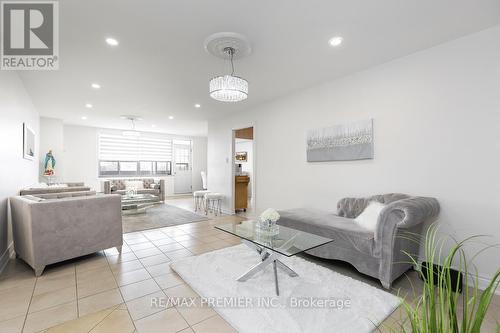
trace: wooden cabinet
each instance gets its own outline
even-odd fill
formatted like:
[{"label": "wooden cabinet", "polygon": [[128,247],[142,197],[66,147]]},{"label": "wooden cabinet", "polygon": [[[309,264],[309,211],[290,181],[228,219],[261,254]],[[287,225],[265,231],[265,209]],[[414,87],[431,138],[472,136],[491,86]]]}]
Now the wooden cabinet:
[{"label": "wooden cabinet", "polygon": [[247,176],[235,176],[235,210],[245,210],[246,212],[248,200],[248,185],[251,179]]}]

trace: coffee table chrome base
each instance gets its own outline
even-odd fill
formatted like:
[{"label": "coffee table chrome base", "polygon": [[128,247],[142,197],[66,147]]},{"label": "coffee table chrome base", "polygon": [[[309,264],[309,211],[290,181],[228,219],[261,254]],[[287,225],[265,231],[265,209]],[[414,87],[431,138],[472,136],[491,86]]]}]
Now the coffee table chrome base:
[{"label": "coffee table chrome base", "polygon": [[291,277],[296,277],[299,275],[289,267],[279,260],[273,252],[269,252],[268,249],[258,246],[253,243],[247,241],[243,241],[246,245],[252,248],[258,252],[261,256],[262,262],[261,262],[253,267],[247,272],[239,277],[237,281],[243,282],[246,281],[257,273],[265,269],[268,265],[273,264],[273,268],[275,280],[276,293],[279,297],[279,289],[277,269],[278,267]]}]

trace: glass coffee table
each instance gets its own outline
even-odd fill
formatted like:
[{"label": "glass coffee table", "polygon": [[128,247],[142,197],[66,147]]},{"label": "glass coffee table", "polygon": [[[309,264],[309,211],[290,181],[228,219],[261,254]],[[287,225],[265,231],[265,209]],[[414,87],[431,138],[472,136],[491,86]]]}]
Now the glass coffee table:
[{"label": "glass coffee table", "polygon": [[279,226],[279,230],[278,234],[271,236],[258,232],[257,221],[241,221],[243,222],[217,225],[215,228],[229,233],[242,239],[242,242],[257,252],[261,258],[261,262],[239,277],[236,281],[246,281],[269,265],[273,265],[275,281],[276,294],[279,295],[278,275],[277,272],[279,268],[293,278],[299,275],[277,258],[277,253],[289,257],[290,257],[328,243],[332,242],[332,239],[306,232],[283,226]]},{"label": "glass coffee table", "polygon": [[146,212],[146,208],[147,209],[156,205],[162,203],[159,196],[154,195],[150,194],[137,194],[133,195],[123,195],[121,199],[121,204],[122,214],[127,215],[138,214]]}]

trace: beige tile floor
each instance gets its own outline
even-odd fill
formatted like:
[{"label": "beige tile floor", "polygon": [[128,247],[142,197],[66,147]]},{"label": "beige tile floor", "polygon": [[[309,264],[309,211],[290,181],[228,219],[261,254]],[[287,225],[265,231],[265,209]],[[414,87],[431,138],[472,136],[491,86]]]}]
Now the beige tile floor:
[{"label": "beige tile floor", "polygon": [[[183,305],[161,304],[157,307],[151,307],[151,300],[181,297],[199,297],[175,272],[170,269],[169,261],[239,244],[239,239],[214,229],[214,224],[240,221],[244,217],[223,215],[218,217],[210,216],[208,221],[126,234],[124,240],[123,252],[120,256],[116,249],[110,249],[88,256],[48,267],[41,277],[35,278],[32,270],[20,260],[12,260],[0,278],[0,332],[149,332],[234,332],[233,328],[212,309],[204,306],[187,307]],[[378,287],[378,282],[358,273],[348,265],[329,261],[322,261],[308,257],[320,264]],[[500,297],[496,297],[483,327],[485,332],[494,331],[495,322],[500,320]],[[393,292],[410,292],[412,283],[418,287],[419,281],[411,272],[408,278],[400,278],[394,285]],[[388,331],[388,326],[405,325],[403,311],[397,310],[381,325],[380,332]],[[183,208],[193,210],[192,198],[177,198],[167,202]]]}]

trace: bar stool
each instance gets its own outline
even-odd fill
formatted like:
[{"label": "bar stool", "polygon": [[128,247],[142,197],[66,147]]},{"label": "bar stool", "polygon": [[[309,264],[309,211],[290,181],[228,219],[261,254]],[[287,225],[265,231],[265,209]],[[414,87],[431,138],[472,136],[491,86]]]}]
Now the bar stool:
[{"label": "bar stool", "polygon": [[222,213],[221,207],[221,203],[223,196],[221,193],[208,193],[204,195],[205,203],[205,214],[208,215],[209,211],[213,212],[216,216]]},{"label": "bar stool", "polygon": [[204,200],[206,194],[210,193],[210,191],[206,190],[201,190],[193,192],[193,196],[195,205],[195,211],[202,210],[206,209],[205,208],[204,206],[205,202],[205,198]]}]

